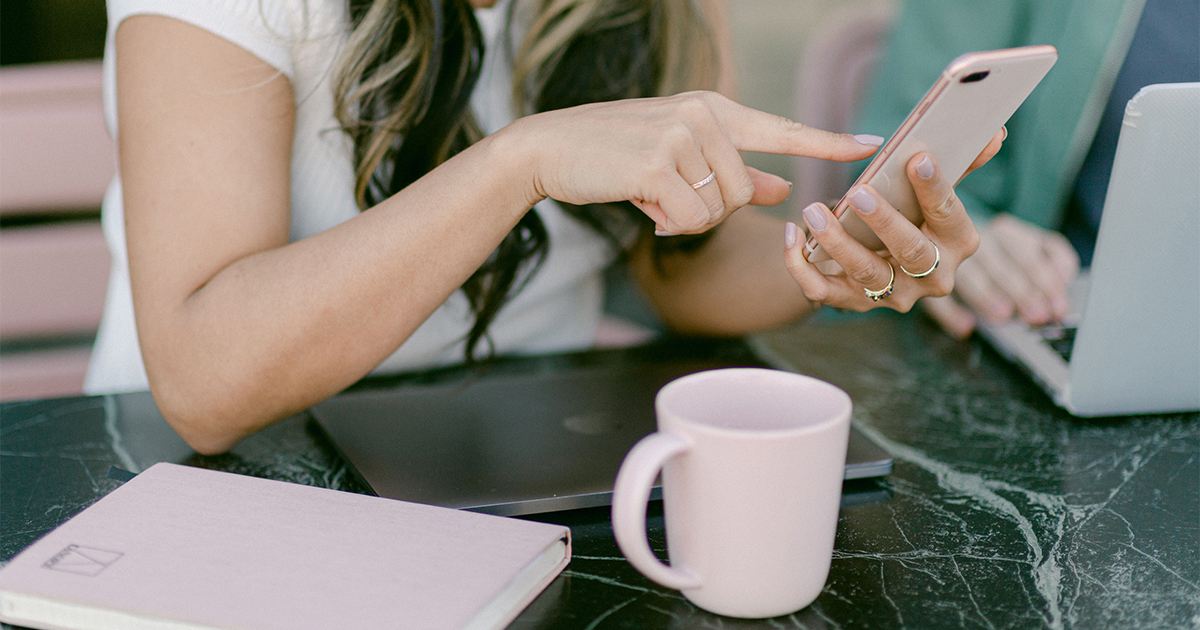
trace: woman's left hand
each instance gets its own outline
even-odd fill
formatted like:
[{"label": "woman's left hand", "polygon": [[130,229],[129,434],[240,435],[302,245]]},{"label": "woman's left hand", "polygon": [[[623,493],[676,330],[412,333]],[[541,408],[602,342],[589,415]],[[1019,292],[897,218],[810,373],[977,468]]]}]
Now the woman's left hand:
[{"label": "woman's left hand", "polygon": [[[888,247],[886,252],[873,252],[848,235],[826,205],[815,203],[805,208],[803,214],[810,232],[840,267],[840,271],[826,276],[802,255],[804,240],[794,225],[789,224],[785,236],[787,267],[809,300],[843,309],[862,312],[883,306],[905,313],[922,297],[948,295],[954,287],[954,274],[960,263],[978,249],[979,235],[950,183],[943,176],[930,154],[921,152],[910,160],[906,169],[924,216],[924,224],[919,228],[904,217],[870,186],[860,186],[849,195],[850,206]],[[975,167],[985,162],[1000,146],[995,140],[976,162]]]}]

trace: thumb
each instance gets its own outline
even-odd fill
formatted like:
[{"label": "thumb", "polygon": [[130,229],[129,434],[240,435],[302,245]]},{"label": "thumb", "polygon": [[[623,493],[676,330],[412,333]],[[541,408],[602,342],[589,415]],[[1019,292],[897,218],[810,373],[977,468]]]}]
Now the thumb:
[{"label": "thumb", "polygon": [[747,166],[746,169],[754,188],[754,192],[748,205],[763,206],[774,206],[784,202],[789,197],[793,187],[792,183],[776,175],[764,172],[752,167]]}]

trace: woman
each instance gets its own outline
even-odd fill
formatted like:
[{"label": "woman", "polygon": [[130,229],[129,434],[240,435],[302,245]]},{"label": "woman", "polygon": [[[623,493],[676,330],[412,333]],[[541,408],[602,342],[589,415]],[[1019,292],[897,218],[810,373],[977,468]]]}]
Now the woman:
[{"label": "woman", "polygon": [[[222,452],[247,435],[334,394],[373,370],[397,370],[502,352],[558,351],[590,346],[600,314],[600,271],[621,259],[669,327],[688,332],[735,334],[771,327],[808,315],[816,302],[863,311],[880,305],[906,311],[921,296],[949,292],[955,267],[975,246],[975,229],[930,160],[911,166],[929,223],[919,231],[882,202],[859,210],[896,254],[888,261],[849,240],[823,205],[805,209],[806,222],[846,274],[824,277],[801,258],[797,228],[739,207],[782,203],[791,184],[742,165],[738,151],[763,151],[841,160],[868,158],[881,139],[830,134],[740,106],[715,92],[676,92],[715,87],[725,39],[718,1],[540,0],[493,8],[490,1],[225,0],[202,3],[111,0],[107,69],[109,122],[119,140],[120,173],[106,200],[104,222],[115,260],[108,307],[89,374],[91,391],[149,387],[166,420],[200,453]],[[940,250],[940,267],[919,280],[894,269],[931,269]],[[788,247],[779,262],[779,233]]]}]

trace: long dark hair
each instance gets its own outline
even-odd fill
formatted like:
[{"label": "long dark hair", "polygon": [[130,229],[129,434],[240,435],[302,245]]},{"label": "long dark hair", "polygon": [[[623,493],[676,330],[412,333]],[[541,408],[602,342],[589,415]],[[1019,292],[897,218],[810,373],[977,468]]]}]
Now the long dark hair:
[{"label": "long dark hair", "polygon": [[[350,35],[335,85],[335,116],[354,144],[357,203],[364,210],[404,188],[483,136],[469,108],[470,95],[481,71],[483,40],[467,0],[349,0]],[[707,25],[693,0],[533,0],[527,5],[512,1],[509,23],[529,9],[534,19],[514,58],[514,102],[519,113],[534,113],[603,101],[668,94],[715,86],[716,54]],[[502,241],[495,252],[462,286],[476,319],[466,338],[466,360],[474,361],[474,350],[501,308],[536,272],[550,247],[547,230],[536,212],[528,212]],[[633,224],[641,239],[650,233],[654,224],[630,203],[577,206],[561,203],[565,211],[591,227],[624,254],[630,242],[621,236]],[[706,235],[653,240],[655,255],[694,251],[708,239]]]}]

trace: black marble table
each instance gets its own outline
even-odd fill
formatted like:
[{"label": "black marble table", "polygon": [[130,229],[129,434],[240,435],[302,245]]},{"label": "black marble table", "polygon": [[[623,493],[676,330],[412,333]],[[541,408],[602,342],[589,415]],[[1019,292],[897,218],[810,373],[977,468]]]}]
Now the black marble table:
[{"label": "black marble table", "polygon": [[[855,424],[896,458],[895,470],[886,480],[847,484],[830,577],[816,603],[792,616],[756,622],[719,617],[695,609],[679,593],[659,587],[633,570],[615,547],[606,509],[594,508],[539,516],[572,527],[576,549],[570,566],[510,627],[522,628],[1200,628],[1200,420],[1196,413],[1084,420],[1063,413],[1025,377],[976,340],[954,342],[918,316],[881,316],[813,322],[753,339],[750,345],[847,390],[855,403]],[[119,485],[107,476],[111,465],[136,472],[162,460],[351,491],[369,492],[346,462],[324,442],[306,413],[295,416],[249,439],[223,456],[201,456],[191,451],[166,426],[145,393],[2,404],[0,408],[0,562]],[[579,360],[649,361],[674,353],[737,352],[741,342],[678,339],[663,346],[608,353],[499,362],[489,370],[566,369]],[[452,370],[364,384],[360,387],[401,387],[414,380],[464,377]],[[650,505],[651,546],[665,553],[661,507]]]}]

